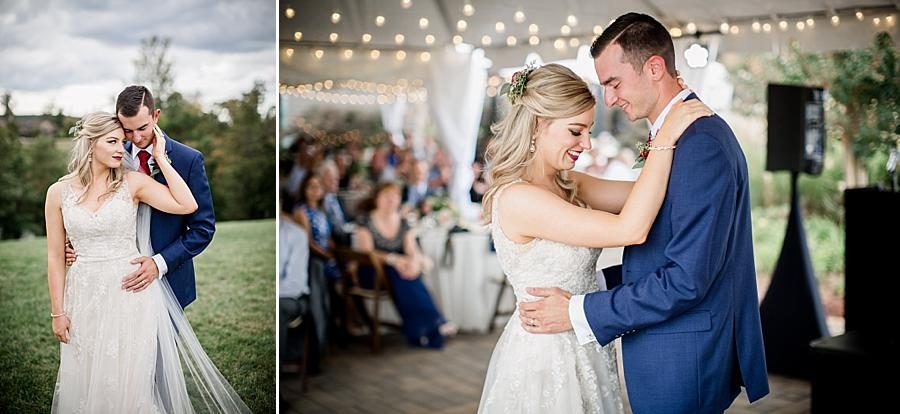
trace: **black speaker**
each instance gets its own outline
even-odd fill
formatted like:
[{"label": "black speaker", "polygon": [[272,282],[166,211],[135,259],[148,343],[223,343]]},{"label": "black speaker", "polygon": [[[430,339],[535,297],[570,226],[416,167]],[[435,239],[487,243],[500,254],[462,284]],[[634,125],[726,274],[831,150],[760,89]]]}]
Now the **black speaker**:
[{"label": "black speaker", "polygon": [[768,133],[766,170],[771,171],[793,171],[817,175],[821,173],[823,167],[825,138],[823,95],[823,88],[769,84],[767,89],[768,111]]}]

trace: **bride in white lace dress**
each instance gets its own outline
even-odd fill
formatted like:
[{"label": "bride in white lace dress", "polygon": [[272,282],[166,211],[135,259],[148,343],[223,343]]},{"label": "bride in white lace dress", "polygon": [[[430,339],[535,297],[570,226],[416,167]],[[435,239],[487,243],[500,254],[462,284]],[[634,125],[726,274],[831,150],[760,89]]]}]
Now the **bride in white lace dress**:
[{"label": "bride in white lace dress", "polygon": [[[534,69],[526,69],[514,74],[509,94],[512,106],[507,115],[493,129],[495,136],[487,150],[492,185],[484,197],[484,216],[489,217],[498,258],[519,302],[538,299],[526,293],[526,287],[558,287],[576,295],[598,290],[596,267],[601,248],[640,243],[649,230],[662,202],[677,138],[696,118],[710,114],[708,108],[698,101],[676,105],[668,116],[653,145],[640,178],[636,183],[600,180],[571,170],[582,152],[591,148],[589,132],[596,102],[586,84],[570,70],[560,65],[550,64]],[[616,353],[612,344],[602,347],[595,342],[581,346],[572,331],[556,334],[533,334],[523,328],[517,313],[508,322],[494,350],[487,373],[478,413],[622,413],[624,409],[617,370]]]},{"label": "bride in white lace dress", "polygon": [[[114,114],[93,113],[84,117],[75,128],[74,148],[68,174],[48,189],[45,209],[48,246],[48,278],[53,332],[60,342],[60,366],[53,398],[52,413],[233,413],[250,411],[204,353],[164,277],[138,293],[125,291],[121,280],[138,267],[130,261],[140,256],[137,245],[136,218],[138,203],[143,202],[170,214],[189,214],[198,207],[187,185],[168,162],[164,153],[153,154],[169,186],[165,187],[141,172],[128,171],[123,165],[125,134]],[[80,255],[71,268],[65,271],[65,244],[67,237]],[[164,152],[164,136],[157,132],[154,152]]]}]

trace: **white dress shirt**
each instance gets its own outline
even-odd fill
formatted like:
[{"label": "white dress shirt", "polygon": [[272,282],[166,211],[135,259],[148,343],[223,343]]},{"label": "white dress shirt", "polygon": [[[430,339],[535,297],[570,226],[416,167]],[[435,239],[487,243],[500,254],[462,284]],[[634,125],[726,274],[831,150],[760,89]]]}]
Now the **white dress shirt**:
[{"label": "white dress shirt", "polygon": [[[571,323],[577,339],[580,344],[583,345],[597,341],[588,322],[584,308],[584,303],[585,295],[573,295],[570,300],[568,311]],[[664,122],[671,108],[676,102],[685,100],[692,92],[690,89],[684,89],[669,101],[650,128],[651,140],[654,139]]]},{"label": "white dress shirt", "polygon": [[[146,149],[142,149],[132,144],[131,155],[135,162],[139,162],[138,153],[143,150],[147,151],[151,155],[148,159],[148,166],[156,163],[153,154],[153,144],[150,144]],[[164,258],[159,254],[154,254],[152,258],[157,266],[159,273],[158,277],[161,278],[167,273],[168,267]],[[151,251],[155,252],[152,246],[152,241],[150,247]],[[145,230],[149,232],[149,227]],[[140,210],[138,214],[141,214]]]}]

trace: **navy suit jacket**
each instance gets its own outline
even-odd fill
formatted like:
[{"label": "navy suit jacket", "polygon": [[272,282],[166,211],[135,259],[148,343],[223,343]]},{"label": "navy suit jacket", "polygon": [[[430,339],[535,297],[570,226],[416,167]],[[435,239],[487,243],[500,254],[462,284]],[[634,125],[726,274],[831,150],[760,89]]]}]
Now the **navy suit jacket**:
[{"label": "navy suit jacket", "polygon": [[699,119],[687,129],[678,142],[665,200],[644,244],[625,248],[623,260],[622,284],[609,290],[587,294],[584,307],[588,322],[599,343],[606,344],[618,337],[622,338],[624,372],[631,405],[634,413],[720,413],[729,407],[744,385],[750,401],[761,398],[769,392],[759,312],[752,242],[748,175],[745,157],[730,127],[718,115]]},{"label": "navy suit jacket", "polygon": [[[210,188],[206,174],[203,155],[197,150],[180,143],[166,135],[166,153],[176,171],[186,182],[198,204],[198,208],[194,213],[186,215],[170,214],[151,208],[150,240],[155,254],[161,254],[168,267],[166,277],[181,306],[185,307],[196,299],[196,288],[193,258],[202,252],[211,242],[215,229],[215,218]],[[165,185],[166,181],[162,173],[154,175],[155,180]],[[126,142],[126,152],[131,153],[131,142]]]}]

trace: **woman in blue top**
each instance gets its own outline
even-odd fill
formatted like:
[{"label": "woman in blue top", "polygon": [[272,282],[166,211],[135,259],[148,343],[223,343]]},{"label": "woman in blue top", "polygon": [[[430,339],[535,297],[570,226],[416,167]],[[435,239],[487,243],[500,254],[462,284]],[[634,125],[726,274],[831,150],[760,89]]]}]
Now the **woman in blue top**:
[{"label": "woman in blue top", "polygon": [[325,194],[321,178],[318,174],[311,171],[304,177],[298,191],[298,202],[293,211],[293,218],[308,232],[310,244],[310,251],[314,258],[322,260],[325,266],[325,275],[331,279],[340,279],[340,273],[332,253],[334,243],[331,237],[332,229],[322,204]]}]

